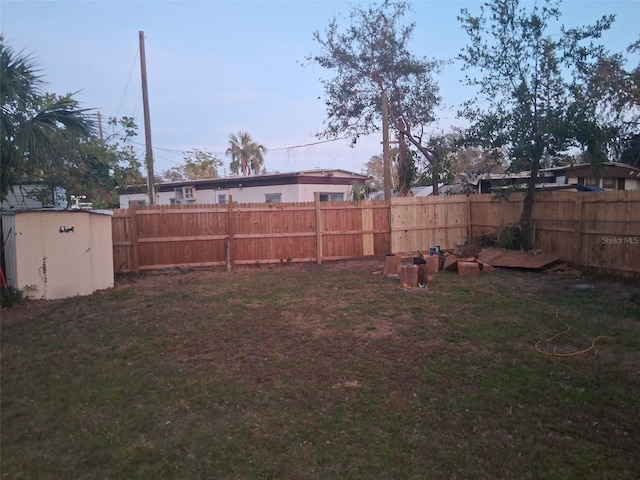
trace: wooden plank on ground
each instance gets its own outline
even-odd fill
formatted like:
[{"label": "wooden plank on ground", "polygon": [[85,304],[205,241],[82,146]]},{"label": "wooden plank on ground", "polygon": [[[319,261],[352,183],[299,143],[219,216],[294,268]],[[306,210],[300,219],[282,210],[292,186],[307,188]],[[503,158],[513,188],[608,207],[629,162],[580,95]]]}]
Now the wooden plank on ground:
[{"label": "wooden plank on ground", "polygon": [[478,256],[478,260],[482,263],[485,263],[495,267],[504,267],[534,269],[541,269],[550,264],[560,260],[561,255],[549,253],[534,253],[496,248],[489,248],[481,251]]}]

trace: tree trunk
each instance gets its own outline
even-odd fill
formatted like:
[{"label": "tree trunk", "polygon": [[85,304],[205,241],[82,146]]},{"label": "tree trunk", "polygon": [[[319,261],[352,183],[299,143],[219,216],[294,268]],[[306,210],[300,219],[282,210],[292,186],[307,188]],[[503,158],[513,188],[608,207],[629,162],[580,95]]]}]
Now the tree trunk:
[{"label": "tree trunk", "polygon": [[433,178],[434,182],[433,187],[433,195],[439,195],[439,190],[438,186],[439,176],[436,171],[439,165],[437,156],[421,144],[412,134],[408,126],[402,121],[400,121],[392,115],[392,119],[394,124],[400,133],[400,134],[405,136],[409,141],[412,144],[432,163],[432,166],[437,166],[433,168]]},{"label": "tree trunk", "polygon": [[521,239],[521,245],[523,249],[527,251],[533,249],[535,240],[533,237],[533,226],[531,222],[531,218],[539,170],[541,156],[536,155],[534,160],[532,162],[532,167],[530,177],[528,183],[527,191],[524,198],[522,212],[520,221],[522,238]]},{"label": "tree trunk", "polygon": [[383,187],[385,200],[390,200],[392,195],[391,192],[391,161],[389,147],[389,108],[387,95],[380,82],[379,84],[381,89],[382,115],[383,152]]},{"label": "tree trunk", "polygon": [[411,180],[407,177],[407,167],[406,163],[407,155],[407,146],[405,142],[405,135],[399,131],[398,156],[399,196],[406,196],[410,190],[410,186],[409,184]]},{"label": "tree trunk", "polygon": [[438,173],[439,165],[439,160],[434,154],[431,160],[432,170],[432,174],[433,188],[432,195],[437,196],[439,195],[439,171]]}]

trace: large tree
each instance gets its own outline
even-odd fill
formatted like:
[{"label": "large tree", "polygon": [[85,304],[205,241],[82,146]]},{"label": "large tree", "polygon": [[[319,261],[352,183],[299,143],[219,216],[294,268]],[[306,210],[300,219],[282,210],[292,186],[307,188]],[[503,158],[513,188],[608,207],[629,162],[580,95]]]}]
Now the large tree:
[{"label": "large tree", "polygon": [[236,134],[232,133],[229,137],[229,146],[226,151],[226,155],[231,156],[230,169],[232,173],[236,175],[241,174],[245,176],[253,174],[259,174],[264,165],[264,155],[267,151],[266,147],[255,142],[247,132],[239,132]]},{"label": "large tree", "polygon": [[119,119],[110,118],[104,137],[70,138],[62,133],[54,133],[48,138],[50,146],[47,152],[41,159],[39,169],[20,179],[19,183],[38,184],[37,188],[30,189],[29,196],[45,203],[50,202],[57,188],[63,188],[69,201],[72,196],[84,198],[96,208],[113,208],[119,206],[118,191],[132,185],[140,185],[145,183],[140,171],[141,163],[136,157],[130,140],[137,135],[137,126],[131,117],[123,117]]},{"label": "large tree", "polygon": [[184,181],[202,179],[218,178],[218,167],[222,166],[223,162],[212,154],[198,149],[187,152],[184,160],[184,164],[164,171],[161,176],[163,180],[172,181]]},{"label": "large tree", "polygon": [[0,128],[0,198],[4,199],[12,187],[33,176],[38,176],[52,167],[51,161],[55,147],[62,141],[75,142],[92,137],[94,123],[89,118],[87,110],[80,109],[71,95],[61,96],[45,94],[42,89],[43,82],[29,56],[15,52],[0,36],[0,95],[1,105]]},{"label": "large tree", "polygon": [[613,16],[602,17],[593,25],[576,28],[566,28],[558,24],[560,17],[559,0],[541,0],[537,2],[521,2],[517,0],[494,0],[482,5],[478,16],[463,8],[459,19],[469,38],[469,43],[459,55],[467,71],[466,83],[477,88],[477,97],[466,103],[462,113],[472,122],[470,137],[477,145],[492,149],[505,146],[513,168],[530,170],[531,174],[522,210],[523,247],[529,249],[533,244],[531,218],[535,188],[541,164],[545,158],[551,157],[572,147],[582,147],[595,161],[604,159],[603,128],[595,122],[586,106],[586,87],[599,59],[607,56],[604,48],[594,43],[613,22]]},{"label": "large tree", "polygon": [[[334,17],[324,32],[314,32],[314,40],[321,46],[321,52],[306,59],[336,73],[333,78],[322,81],[326,95],[327,118],[322,136],[329,137],[350,136],[355,144],[359,136],[382,130],[383,139],[387,138],[387,121],[398,134],[401,148],[406,146],[405,142],[412,144],[431,162],[437,162],[437,158],[428,147],[425,129],[435,119],[434,110],[440,101],[433,74],[439,71],[440,62],[415,55],[407,49],[416,23],[404,21],[405,14],[411,9],[406,1],[394,2],[386,0],[381,4],[366,7],[354,6],[350,14],[350,26],[342,29]],[[385,159],[385,197],[390,197],[391,173],[391,161],[388,152],[382,152]]]},{"label": "large tree", "polygon": [[[637,63],[630,68],[626,66],[628,60],[621,52],[598,59],[595,71],[589,82],[585,102],[591,115],[601,125],[606,126],[601,129],[605,135],[604,140],[608,145],[612,156],[633,166],[640,167],[640,67]],[[629,54],[640,54],[640,38],[626,49]]]}]

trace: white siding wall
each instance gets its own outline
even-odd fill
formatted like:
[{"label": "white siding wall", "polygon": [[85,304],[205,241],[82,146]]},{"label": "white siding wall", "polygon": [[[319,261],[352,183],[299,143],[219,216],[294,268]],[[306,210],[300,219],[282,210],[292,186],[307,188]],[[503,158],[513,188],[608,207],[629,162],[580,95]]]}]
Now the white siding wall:
[{"label": "white siding wall", "polygon": [[351,199],[353,189],[351,185],[301,185],[302,189],[301,196],[309,200],[303,200],[306,201],[314,201],[314,196],[315,192],[326,193],[343,193],[343,200],[347,201]]},{"label": "white siding wall", "polygon": [[148,198],[147,194],[143,193],[138,194],[122,194],[119,196],[120,206],[121,209],[125,209],[129,208],[131,203],[139,202],[143,202],[148,203]]},{"label": "white siding wall", "polygon": [[300,196],[300,185],[276,185],[272,186],[267,186],[247,187],[237,188],[230,190],[234,202],[243,203],[266,203],[266,194],[281,194],[281,203],[292,202],[298,202],[307,201]]},{"label": "white siding wall", "polygon": [[[16,211],[21,210],[30,210],[44,207],[42,203],[30,197],[31,193],[43,187],[35,185],[23,185],[21,186],[14,186],[13,189],[8,192],[7,197],[0,205],[5,210],[12,210]],[[55,208],[67,208],[66,193],[64,189],[60,188],[56,188],[54,192],[55,196]]]},{"label": "white siding wall", "polygon": [[[328,194],[341,193],[343,200],[350,200],[352,195],[353,187],[349,185],[315,184],[286,184],[284,185],[262,186],[253,186],[225,189],[209,189],[195,190],[194,203],[203,204],[218,204],[220,194],[225,196],[225,204],[231,195],[235,203],[265,203],[267,194],[280,194],[280,201],[284,203],[295,202],[313,202],[315,192]],[[120,208],[125,209],[130,207],[131,203],[144,201],[148,200],[146,194],[128,194],[120,196]],[[166,192],[159,192],[157,202],[161,205],[170,205],[176,197],[175,190]],[[323,177],[325,175],[317,175]]]},{"label": "white siding wall", "polygon": [[[280,194],[282,203],[293,202],[313,202],[315,192],[326,193],[343,193],[343,200],[350,200],[353,188],[349,185],[321,185],[295,184],[288,185],[261,186],[214,190],[196,190],[194,203],[205,204],[219,204],[219,195],[225,195],[225,203],[229,201],[229,197],[232,196],[234,203],[266,203],[266,194]],[[136,201],[146,200],[146,194],[130,194],[120,196],[120,208],[129,208],[130,204]],[[175,197],[175,192],[159,192],[158,197],[158,205],[169,205]]]}]

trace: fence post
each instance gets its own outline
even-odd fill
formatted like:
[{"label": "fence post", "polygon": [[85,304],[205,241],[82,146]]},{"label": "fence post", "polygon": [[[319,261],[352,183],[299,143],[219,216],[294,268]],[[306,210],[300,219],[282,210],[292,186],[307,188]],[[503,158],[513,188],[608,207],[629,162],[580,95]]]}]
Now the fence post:
[{"label": "fence post", "polygon": [[226,265],[226,272],[230,272],[231,270],[231,257],[230,238],[226,236],[225,241],[225,245]]},{"label": "fence post", "polygon": [[582,203],[584,192],[578,192],[576,201],[575,205],[574,218],[575,224],[574,233],[575,255],[574,259],[577,264],[582,264],[582,229]]},{"label": "fence post", "polygon": [[322,221],[320,205],[320,192],[314,192],[315,209],[316,217],[316,248],[317,264],[321,264],[322,260]]},{"label": "fence post", "polygon": [[135,203],[129,205],[129,214],[131,231],[132,251],[132,270],[134,273],[138,273],[140,269],[139,250],[138,234],[137,221],[137,214],[136,216],[137,207]]},{"label": "fence post", "polygon": [[467,244],[471,244],[472,242],[472,216],[471,209],[472,207],[471,196],[469,193],[467,196],[467,213],[466,217],[467,225]]},{"label": "fence post", "polygon": [[228,272],[232,269],[233,261],[233,241],[234,237],[233,228],[233,198],[230,193],[227,206],[228,224],[228,238],[225,242],[226,252],[226,268]]},{"label": "fence post", "polygon": [[391,199],[384,200],[387,210],[387,216],[389,227],[389,245],[388,254],[395,254],[394,247],[394,237],[392,215],[392,210]]},{"label": "fence post", "polygon": [[137,274],[140,270],[140,245],[138,242],[138,219],[136,214],[137,208],[135,203],[129,206],[129,210],[131,217],[131,243],[133,250],[132,254],[133,270]]}]

